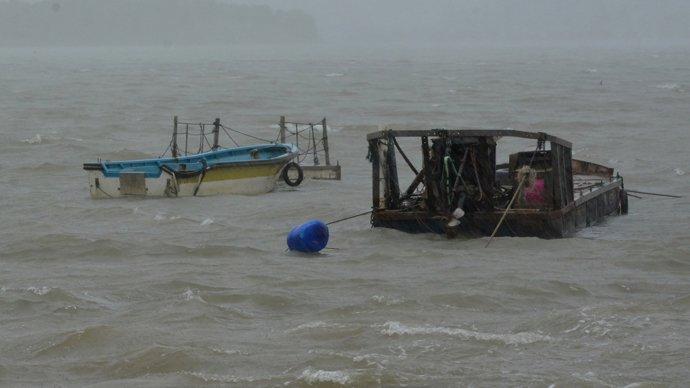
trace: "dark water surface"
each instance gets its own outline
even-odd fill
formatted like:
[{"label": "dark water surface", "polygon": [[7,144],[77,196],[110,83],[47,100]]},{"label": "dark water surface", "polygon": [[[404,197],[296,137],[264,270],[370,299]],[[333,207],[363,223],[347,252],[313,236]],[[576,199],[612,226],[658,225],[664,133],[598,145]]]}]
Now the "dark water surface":
[{"label": "dark water surface", "polygon": [[[690,199],[631,198],[629,216],[615,217],[570,239],[499,238],[485,250],[485,240],[449,240],[435,235],[408,235],[393,230],[371,229],[365,217],[332,226],[330,249],[318,257],[284,253],[288,229],[310,218],[336,219],[370,207],[370,167],[366,159],[365,135],[382,123],[417,128],[452,126],[493,127],[549,131],[574,143],[574,157],[610,165],[622,173],[627,188],[683,194],[690,194],[690,51],[529,50],[422,52],[263,52],[222,49],[126,49],[0,49],[0,209],[0,383],[7,385],[189,386],[206,385],[302,386],[306,385],[511,386],[684,386],[690,378]],[[278,115],[315,121],[326,115],[332,126],[331,149],[344,170],[342,182],[309,181],[295,190],[284,186],[265,196],[91,201],[81,163],[101,157],[111,159],[154,155],[166,148],[173,114],[196,121],[221,117],[226,123],[261,136],[274,136]]]}]

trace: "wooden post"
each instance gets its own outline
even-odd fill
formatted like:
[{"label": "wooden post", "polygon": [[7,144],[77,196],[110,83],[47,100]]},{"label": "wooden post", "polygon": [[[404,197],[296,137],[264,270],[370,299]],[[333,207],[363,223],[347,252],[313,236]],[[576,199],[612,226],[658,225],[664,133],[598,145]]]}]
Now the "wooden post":
[{"label": "wooden post", "polygon": [[390,209],[397,209],[399,204],[400,194],[395,149],[395,138],[389,129],[387,140],[387,149],[386,162],[387,172],[388,190],[386,194],[388,202],[386,206]]},{"label": "wooden post", "polygon": [[220,119],[216,118],[213,124],[214,124],[213,135],[213,143],[212,150],[215,150],[219,148],[219,137],[220,123]]},{"label": "wooden post", "polygon": [[203,151],[205,135],[205,126],[204,124],[200,124],[200,138],[199,151],[196,153],[202,153]]},{"label": "wooden post", "polygon": [[327,166],[330,166],[329,147],[328,140],[327,127],[326,118],[323,118],[322,122],[323,136],[324,151],[325,157],[325,162]]},{"label": "wooden post", "polygon": [[370,153],[370,161],[372,164],[372,208],[375,210],[379,209],[380,203],[380,175],[379,144],[379,139],[374,139],[369,141]]},{"label": "wooden post", "polygon": [[422,152],[423,164],[422,171],[424,174],[424,182],[426,193],[426,197],[427,211],[432,214],[435,210],[435,199],[433,194],[432,185],[432,178],[430,162],[430,154],[428,138],[427,136],[422,136],[421,140],[422,146]]},{"label": "wooden post", "polygon": [[553,196],[553,202],[554,209],[560,209],[564,207],[563,184],[563,174],[564,174],[562,162],[561,163],[562,155],[562,146],[551,142],[551,164],[553,180],[552,184]]},{"label": "wooden post", "polygon": [[565,174],[566,200],[566,205],[574,201],[573,184],[572,159],[572,151],[570,148],[564,147],[564,164]]},{"label": "wooden post", "polygon": [[281,143],[285,143],[286,139],[286,128],[285,123],[286,121],[285,116],[280,116],[280,120],[279,124],[280,130],[279,128],[280,138]]},{"label": "wooden post", "polygon": [[177,134],[178,132],[178,116],[174,116],[174,121],[173,132],[171,149],[171,153],[173,158],[177,158],[178,156]]},{"label": "wooden post", "polygon": [[295,144],[299,150],[299,128],[298,124],[295,123]]},{"label": "wooden post", "polygon": [[188,154],[188,149],[189,131],[189,124],[185,124],[185,156],[189,155]]},{"label": "wooden post", "polygon": [[313,146],[313,162],[315,166],[319,165],[319,162],[317,150],[317,146],[314,129],[314,125],[310,123],[310,132],[312,140]]}]

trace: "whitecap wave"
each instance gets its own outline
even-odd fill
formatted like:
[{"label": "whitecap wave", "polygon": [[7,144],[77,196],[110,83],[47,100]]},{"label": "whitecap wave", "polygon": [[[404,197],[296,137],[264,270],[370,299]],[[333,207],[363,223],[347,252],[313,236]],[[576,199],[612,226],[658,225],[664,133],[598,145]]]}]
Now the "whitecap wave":
[{"label": "whitecap wave", "polygon": [[227,384],[230,383],[234,384],[247,383],[253,383],[263,379],[252,377],[240,377],[229,375],[223,375],[207,373],[199,372],[181,372],[184,374],[190,376],[195,377],[202,380],[207,383],[223,383]]},{"label": "whitecap wave", "polygon": [[193,290],[189,288],[188,288],[181,294],[181,298],[186,301],[189,301],[196,300],[204,302],[204,301],[199,294],[199,290]]},{"label": "whitecap wave", "polygon": [[344,73],[329,73],[324,75],[326,76],[324,77],[341,77],[345,75]]},{"label": "whitecap wave", "polygon": [[426,327],[417,327],[407,326],[399,322],[389,321],[384,324],[381,333],[388,336],[403,335],[446,335],[456,337],[486,341],[498,341],[509,345],[526,344],[542,341],[548,341],[552,339],[547,336],[535,333],[527,332],[504,334],[486,333],[457,328],[428,326]]},{"label": "whitecap wave", "polygon": [[[158,213],[153,217],[154,221],[173,221],[183,218],[180,216],[175,216],[177,215],[169,216],[168,216],[162,213]],[[204,225],[203,222],[200,224]],[[134,212],[137,213],[137,211]],[[211,222],[212,224],[212,219]]]},{"label": "whitecap wave", "polygon": [[23,140],[24,143],[31,144],[41,144],[42,142],[42,138],[40,134],[36,134],[31,138]]},{"label": "whitecap wave", "polygon": [[675,83],[663,83],[665,84],[660,84],[656,85],[656,88],[661,89],[678,92],[684,92],[684,89],[679,84]]},{"label": "whitecap wave", "polygon": [[394,298],[381,295],[375,295],[370,298],[370,300],[376,303],[388,306],[403,304],[405,300],[401,298]]},{"label": "whitecap wave", "polygon": [[211,348],[210,350],[214,352],[215,353],[229,355],[248,355],[248,354],[238,350],[231,350],[219,348]]},{"label": "whitecap wave", "polygon": [[35,287],[31,286],[33,287],[28,287],[27,290],[28,291],[36,295],[42,296],[47,294],[52,290],[50,289],[52,288],[43,286],[44,287]]},{"label": "whitecap wave", "polygon": [[372,367],[383,368],[388,362],[388,358],[380,354],[373,353],[369,354],[365,354],[352,356],[352,361],[357,363],[364,362],[367,366]]},{"label": "whitecap wave", "polygon": [[316,329],[326,329],[330,328],[335,329],[341,329],[346,327],[345,325],[333,323],[328,323],[321,321],[314,321],[310,322],[304,323],[293,328],[286,330],[286,333],[291,333],[295,332],[306,331]]},{"label": "whitecap wave", "polygon": [[302,372],[299,379],[310,385],[312,384],[327,383],[345,385],[352,383],[352,376],[347,372],[339,370],[332,371],[326,370],[319,370],[309,367]]}]

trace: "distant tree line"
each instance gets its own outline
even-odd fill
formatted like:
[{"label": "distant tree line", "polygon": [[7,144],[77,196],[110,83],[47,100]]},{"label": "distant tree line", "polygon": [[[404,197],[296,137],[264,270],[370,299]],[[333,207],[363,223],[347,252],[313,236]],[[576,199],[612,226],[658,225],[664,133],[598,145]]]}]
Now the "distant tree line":
[{"label": "distant tree line", "polygon": [[318,38],[314,19],[303,12],[274,10],[268,6],[240,5],[229,4],[211,0],[57,0],[30,3],[16,0],[0,1],[0,45],[10,46],[37,45],[176,45],[258,43],[283,43],[311,41]]}]

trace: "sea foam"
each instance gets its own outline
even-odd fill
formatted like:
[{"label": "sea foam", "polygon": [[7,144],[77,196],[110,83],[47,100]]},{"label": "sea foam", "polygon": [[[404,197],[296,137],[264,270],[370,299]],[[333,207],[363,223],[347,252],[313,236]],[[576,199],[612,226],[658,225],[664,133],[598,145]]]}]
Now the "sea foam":
[{"label": "sea foam", "polygon": [[42,142],[42,138],[40,134],[37,134],[31,138],[23,140],[23,142],[27,143],[28,144],[41,144]]},{"label": "sea foam", "polygon": [[346,385],[352,383],[352,379],[351,375],[344,371],[337,370],[333,371],[323,370],[319,370],[309,367],[302,372],[299,379],[309,384],[330,383],[335,384]]},{"label": "sea foam", "polygon": [[421,327],[407,326],[399,322],[389,321],[384,324],[381,333],[388,336],[403,335],[446,335],[456,337],[486,341],[498,341],[510,345],[525,344],[529,344],[540,341],[549,341],[551,338],[547,336],[535,333],[527,332],[523,332],[512,334],[504,334],[486,333],[457,328],[427,326]]}]

